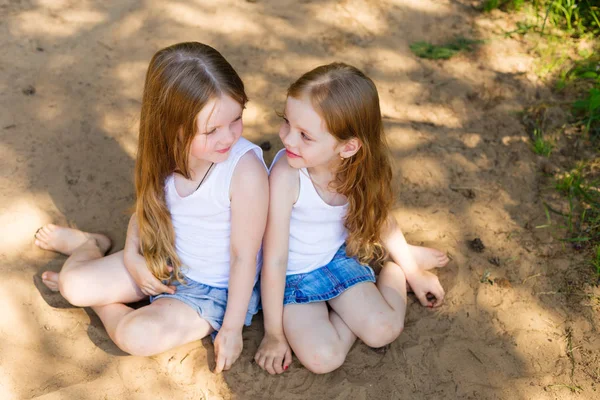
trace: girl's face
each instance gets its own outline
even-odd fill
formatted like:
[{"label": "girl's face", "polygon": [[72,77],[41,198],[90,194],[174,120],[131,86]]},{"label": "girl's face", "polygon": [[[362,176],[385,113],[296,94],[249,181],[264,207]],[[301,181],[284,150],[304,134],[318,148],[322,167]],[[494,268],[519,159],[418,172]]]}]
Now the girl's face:
[{"label": "girl's face", "polygon": [[190,150],[190,161],[199,160],[204,160],[216,163],[223,162],[228,158],[231,148],[237,141],[241,137],[243,129],[242,116],[243,108],[239,103],[227,95],[223,95],[208,102],[199,113],[196,119],[197,123],[197,132],[191,143]]},{"label": "girl's face", "polygon": [[289,165],[294,168],[311,168],[325,166],[332,168],[339,162],[343,144],[327,131],[326,125],[322,118],[314,109],[308,96],[304,96],[300,99],[288,96],[283,117],[284,121],[281,126],[279,136],[285,147]]}]

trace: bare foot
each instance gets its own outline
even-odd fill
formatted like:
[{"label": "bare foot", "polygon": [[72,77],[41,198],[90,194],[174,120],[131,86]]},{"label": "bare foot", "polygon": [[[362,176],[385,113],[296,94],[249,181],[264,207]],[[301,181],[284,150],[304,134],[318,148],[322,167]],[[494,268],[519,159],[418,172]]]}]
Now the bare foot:
[{"label": "bare foot", "polygon": [[103,255],[109,250],[111,243],[110,239],[106,236],[101,234],[84,232],[79,230],[66,227],[59,226],[52,224],[47,224],[39,229],[35,234],[35,239],[34,243],[41,248],[47,250],[55,251],[69,256],[80,246],[92,238]]},{"label": "bare foot", "polygon": [[51,271],[47,271],[42,274],[42,282],[51,290],[55,292],[59,291],[58,281],[59,275],[58,273]]},{"label": "bare foot", "polygon": [[411,253],[415,259],[418,267],[424,270],[429,270],[435,268],[440,268],[446,266],[450,260],[446,254],[438,250],[430,248],[409,245]]}]

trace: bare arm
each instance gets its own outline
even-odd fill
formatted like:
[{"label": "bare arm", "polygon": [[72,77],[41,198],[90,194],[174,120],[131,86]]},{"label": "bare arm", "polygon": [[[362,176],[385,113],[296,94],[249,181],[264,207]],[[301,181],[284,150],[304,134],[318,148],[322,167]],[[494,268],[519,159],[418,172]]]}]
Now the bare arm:
[{"label": "bare arm", "polygon": [[289,247],[290,219],[293,205],[298,197],[299,185],[298,172],[290,167],[285,158],[281,158],[272,170],[270,178],[270,202],[267,226],[263,243],[264,258],[261,279],[261,293],[262,299],[265,331],[266,335],[283,335],[283,302]]},{"label": "bare arm", "polygon": [[256,262],[266,224],[268,205],[268,178],[264,167],[253,153],[247,153],[239,161],[232,179],[231,189],[231,258],[228,299],[222,327],[215,341],[215,350],[217,354],[217,365],[216,372],[220,372],[224,369],[228,369],[238,357],[242,350],[241,334],[253,287],[256,270]]},{"label": "bare arm", "polygon": [[131,275],[143,294],[148,295],[157,295],[163,293],[168,293],[173,294],[175,291],[173,286],[166,286],[151,273],[147,266],[144,258],[140,252],[140,244],[139,229],[135,212],[131,217],[129,222],[124,250],[123,254],[125,267]]}]

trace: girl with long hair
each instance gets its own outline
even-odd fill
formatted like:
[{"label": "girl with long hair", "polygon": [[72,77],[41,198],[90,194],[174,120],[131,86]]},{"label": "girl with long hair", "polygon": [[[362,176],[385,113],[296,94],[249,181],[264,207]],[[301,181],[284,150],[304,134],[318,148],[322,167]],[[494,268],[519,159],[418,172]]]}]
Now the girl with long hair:
[{"label": "girl with long hair", "polygon": [[[59,273],[46,271],[41,278],[50,289],[58,291],[73,305],[92,308],[99,316],[112,340],[123,350],[133,355],[152,355],[213,334],[217,363],[216,372],[229,369],[242,351],[242,327],[250,323],[259,306],[258,278],[261,261],[260,250],[268,210],[268,176],[260,148],[241,137],[243,108],[248,100],[240,77],[218,51],[201,43],[190,42],[177,44],[158,51],[151,60],[146,76],[141,112],[138,151],[135,168],[136,206],[130,221],[124,250],[106,256],[111,242],[106,236],[49,224],[37,230],[35,243],[41,248],[56,251],[69,256]],[[125,305],[149,297],[151,304],[135,310]]]},{"label": "girl with long hair", "polygon": [[[423,306],[438,307],[443,303],[444,291],[437,277],[428,270],[448,264],[448,257],[438,250],[408,245],[391,212],[394,196],[391,189],[392,173],[384,134],[377,90],[373,82],[356,68],[342,63],[334,63],[319,67],[305,74],[290,86],[279,134],[285,147],[276,156],[270,171],[270,202],[267,226],[263,243],[264,261],[261,279],[265,334],[255,358],[256,362],[270,373],[282,373],[291,363],[291,349],[306,368],[316,373],[327,373],[341,366],[357,337],[370,347],[381,347],[395,340],[403,329],[407,298],[407,281]],[[369,263],[383,264],[377,280]]]}]

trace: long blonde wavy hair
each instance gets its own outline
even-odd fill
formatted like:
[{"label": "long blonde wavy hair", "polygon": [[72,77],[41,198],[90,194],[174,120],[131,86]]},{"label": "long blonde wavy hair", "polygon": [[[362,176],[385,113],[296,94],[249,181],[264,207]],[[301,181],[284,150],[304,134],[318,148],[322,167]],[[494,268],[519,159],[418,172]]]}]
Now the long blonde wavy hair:
[{"label": "long blonde wavy hair", "polygon": [[384,134],[378,94],[376,87],[372,80],[355,67],[342,63],[333,63],[318,67],[306,73],[289,87],[287,95],[298,99],[308,94],[313,107],[325,122],[329,132],[341,143],[356,137],[362,145],[355,155],[342,160],[331,185],[333,189],[347,197],[349,205],[344,224],[349,233],[346,242],[348,255],[357,257],[361,263],[380,262],[387,256],[381,241],[381,233],[394,201],[394,196],[391,184],[392,174],[387,143]]},{"label": "long blonde wavy hair", "polygon": [[170,213],[166,204],[164,186],[166,178],[176,171],[190,180],[188,157],[192,140],[197,133],[197,115],[208,102],[223,95],[228,95],[244,107],[248,99],[241,79],[233,68],[218,51],[207,45],[195,42],[173,44],[157,52],[152,58],[146,76],[141,110],[138,151],[135,167],[136,210],[142,253],[149,269],[156,278],[163,280],[172,278],[167,265],[173,268],[172,277],[182,282],[181,263],[175,249],[175,236]]}]

